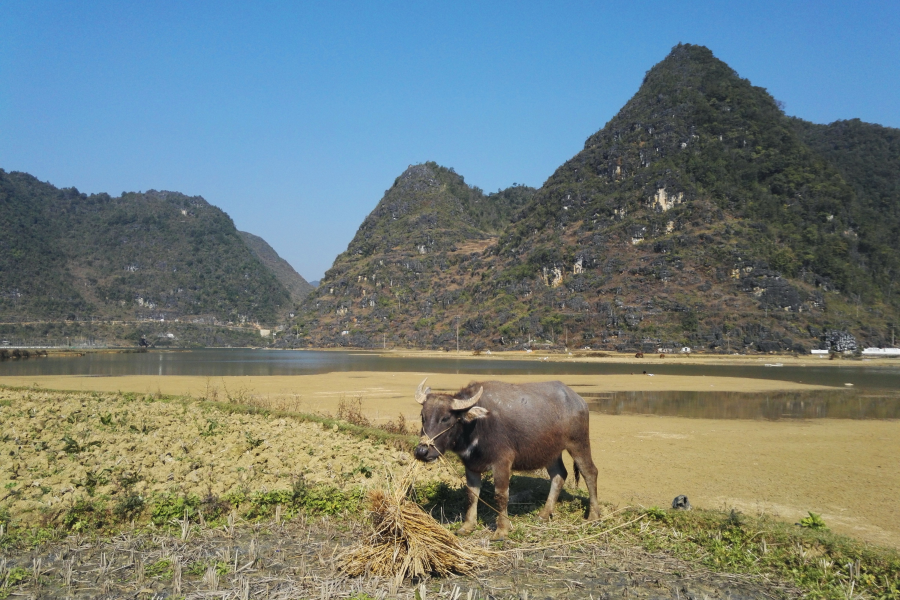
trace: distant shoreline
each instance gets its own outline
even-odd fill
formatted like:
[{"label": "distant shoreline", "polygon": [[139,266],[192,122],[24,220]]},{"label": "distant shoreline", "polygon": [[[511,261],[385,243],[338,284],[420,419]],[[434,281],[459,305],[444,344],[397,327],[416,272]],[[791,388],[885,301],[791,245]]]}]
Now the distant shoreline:
[{"label": "distant shoreline", "polygon": [[[363,353],[386,357],[435,358],[474,360],[494,359],[499,360],[532,360],[545,358],[552,362],[566,362],[625,364],[683,364],[734,365],[780,364],[784,366],[840,366],[849,367],[865,365],[869,367],[900,367],[900,357],[859,357],[838,355],[833,361],[826,355],[767,354],[737,355],[698,353],[670,353],[661,358],[659,353],[644,353],[644,358],[637,358],[635,353],[626,353],[580,350],[571,352],[536,350],[532,352],[520,351],[496,351],[476,353],[470,350],[452,351],[405,349],[299,348],[294,350],[332,352]],[[271,350],[291,350],[272,347]]]},{"label": "distant shoreline", "polygon": [[305,351],[376,355],[387,358],[423,358],[465,360],[544,360],[551,362],[562,362],[647,365],[656,364],[735,365],[760,365],[776,367],[782,366],[857,367],[864,365],[871,368],[900,367],[900,357],[865,357],[838,355],[832,361],[828,355],[763,354],[714,354],[701,352],[685,353],[644,353],[643,358],[637,358],[635,353],[624,353],[592,350],[562,351],[535,350],[531,352],[519,350],[474,352],[470,350],[448,351],[417,349],[315,348],[276,348],[249,346],[192,348],[186,347],[145,348],[133,347],[81,348],[30,348],[9,346],[0,348],[10,353],[14,350],[30,351],[30,357],[10,357],[3,360],[27,360],[35,358],[62,357],[79,357],[87,354],[165,353],[188,352],[196,350],[228,350],[232,349],[282,351]]}]

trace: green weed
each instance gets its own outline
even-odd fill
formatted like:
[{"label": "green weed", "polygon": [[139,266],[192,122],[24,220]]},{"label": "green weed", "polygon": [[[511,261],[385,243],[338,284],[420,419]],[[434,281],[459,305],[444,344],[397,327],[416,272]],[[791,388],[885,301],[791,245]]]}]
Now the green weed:
[{"label": "green weed", "polygon": [[250,431],[246,431],[245,434],[245,438],[248,444],[250,450],[254,449],[261,445],[264,440],[261,438],[254,438]]},{"label": "green weed", "polygon": [[85,489],[89,496],[93,496],[97,486],[106,485],[109,481],[108,474],[111,469],[101,469],[103,470],[91,471],[86,471],[85,474],[84,479],[74,482],[77,487],[81,487]]},{"label": "green weed", "polygon": [[654,506],[646,510],[644,514],[645,514],[652,519],[659,521],[666,522],[669,520],[668,515],[665,510]]},{"label": "green weed", "polygon": [[327,486],[309,486],[302,477],[295,480],[292,488],[265,492],[257,492],[249,495],[238,492],[229,495],[224,499],[236,507],[246,506],[245,518],[256,519],[271,516],[276,506],[281,505],[285,513],[289,517],[302,511],[307,513],[332,515],[357,512],[362,504],[364,490],[344,491],[340,489]]},{"label": "green weed", "polygon": [[95,440],[82,445],[74,439],[67,435],[62,438],[64,445],[62,451],[68,454],[78,454],[87,450],[92,447],[101,445],[100,441]]},{"label": "green weed", "polygon": [[207,419],[207,425],[204,431],[201,427],[200,435],[204,437],[208,437],[216,435],[219,425],[218,421],[211,419]]},{"label": "green weed", "polygon": [[809,512],[807,517],[802,518],[799,522],[799,526],[806,528],[817,530],[828,530],[828,528],[821,516],[815,513]]},{"label": "green weed", "polygon": [[153,431],[155,428],[146,424],[142,422],[140,427],[136,427],[135,425],[129,425],[129,430],[134,433],[144,434],[145,435]]},{"label": "green weed", "polygon": [[201,576],[206,573],[210,566],[214,566],[217,575],[222,576],[226,575],[231,572],[231,567],[226,563],[222,561],[201,560],[192,563],[185,568],[185,573],[196,576]]},{"label": "green weed", "polygon": [[173,570],[171,561],[167,559],[162,559],[145,567],[145,575],[152,577],[158,577],[165,580],[171,579],[173,575]]},{"label": "green weed", "polygon": [[61,521],[63,526],[68,530],[79,532],[102,529],[108,521],[109,515],[104,503],[100,500],[90,500],[79,498],[62,516]]},{"label": "green weed", "polygon": [[6,581],[6,586],[11,587],[17,586],[32,578],[32,573],[28,569],[21,567],[14,567],[7,572]]},{"label": "green weed", "polygon": [[181,519],[186,515],[190,518],[197,514],[197,510],[201,504],[201,500],[199,496],[195,494],[166,494],[157,498],[153,504],[151,511],[151,521],[158,526],[166,526],[170,525],[173,519]]},{"label": "green weed", "polygon": [[145,499],[141,496],[136,494],[129,494],[120,499],[115,506],[113,510],[113,514],[119,522],[126,522],[136,518],[142,513],[146,503]]}]

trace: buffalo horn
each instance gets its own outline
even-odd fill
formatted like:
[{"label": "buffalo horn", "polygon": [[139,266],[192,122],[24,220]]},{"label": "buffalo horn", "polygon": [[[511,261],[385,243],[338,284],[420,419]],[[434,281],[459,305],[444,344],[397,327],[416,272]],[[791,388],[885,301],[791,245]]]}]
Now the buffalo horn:
[{"label": "buffalo horn", "polygon": [[415,393],[415,397],[416,401],[420,404],[424,404],[427,397],[431,390],[430,387],[423,389],[425,382],[427,379],[426,377],[418,386]]},{"label": "buffalo horn", "polygon": [[476,404],[480,398],[483,392],[483,386],[473,396],[467,399],[453,399],[451,406],[451,410],[459,411],[460,410],[467,410]]}]

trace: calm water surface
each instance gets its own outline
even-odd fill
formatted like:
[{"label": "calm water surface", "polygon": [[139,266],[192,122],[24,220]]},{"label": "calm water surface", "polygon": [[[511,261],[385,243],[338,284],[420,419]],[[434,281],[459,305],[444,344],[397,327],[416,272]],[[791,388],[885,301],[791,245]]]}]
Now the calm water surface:
[{"label": "calm water surface", "polygon": [[607,414],[646,414],[711,419],[732,419],[779,420],[833,418],[848,419],[900,419],[900,394],[892,390],[862,390],[855,387],[833,390],[789,391],[761,393],[674,391],[650,392],[617,392],[594,394],[588,393],[582,394],[592,411]]},{"label": "calm water surface", "polygon": [[533,359],[511,360],[488,357],[454,359],[452,354],[442,358],[381,356],[375,353],[330,351],[223,349],[203,349],[188,351],[157,351],[145,353],[90,353],[82,357],[8,360],[0,363],[0,375],[75,375],[94,376],[151,375],[246,376],[297,375],[352,371],[385,371],[443,373],[467,373],[478,375],[537,374],[541,375],[594,374],[598,375],[640,373],[645,370],[650,373],[689,376],[715,376],[761,378],[835,386],[851,383],[857,387],[900,390],[900,364],[874,367],[866,363],[850,366],[765,367],[761,365],[716,365],[666,364],[656,359],[647,359],[645,363],[624,364],[581,363],[553,357],[548,361]]},{"label": "calm water surface", "polygon": [[900,364],[876,367],[866,363],[850,366],[795,366],[667,364],[649,358],[645,363],[626,364],[580,363],[553,356],[548,362],[535,359],[510,360],[488,357],[455,359],[452,354],[442,358],[381,356],[377,353],[233,349],[202,349],[189,351],[159,351],[144,353],[90,353],[81,357],[8,360],[0,363],[0,384],[4,375],[69,375],[92,376],[149,375],[241,376],[294,375],[358,371],[388,371],[438,373],[464,373],[482,376],[533,374],[554,377],[564,375],[605,375],[639,373],[645,370],[650,373],[698,377],[713,376],[759,378],[833,386],[842,389],[831,392],[781,392],[773,394],[748,394],[725,392],[621,392],[596,396],[585,395],[593,410],[610,414],[652,414],[709,418],[900,418]]}]

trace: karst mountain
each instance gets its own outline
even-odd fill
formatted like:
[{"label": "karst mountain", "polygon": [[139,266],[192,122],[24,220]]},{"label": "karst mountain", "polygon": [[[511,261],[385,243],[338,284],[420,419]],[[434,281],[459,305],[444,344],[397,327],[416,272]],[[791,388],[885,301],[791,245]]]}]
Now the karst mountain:
[{"label": "karst mountain", "polygon": [[648,72],[635,96],[537,191],[519,186],[489,196],[466,184],[461,176],[432,162],[409,167],[393,184],[304,305],[283,343],[294,345],[455,348],[458,331],[463,348],[516,348],[537,346],[652,351],[687,346],[715,351],[805,351],[817,347],[885,345],[898,314],[896,282],[900,267],[900,137],[897,130],[850,120],[821,126],[786,116],[780,104],[763,88],[750,84],[705,47],[681,44]]}]

